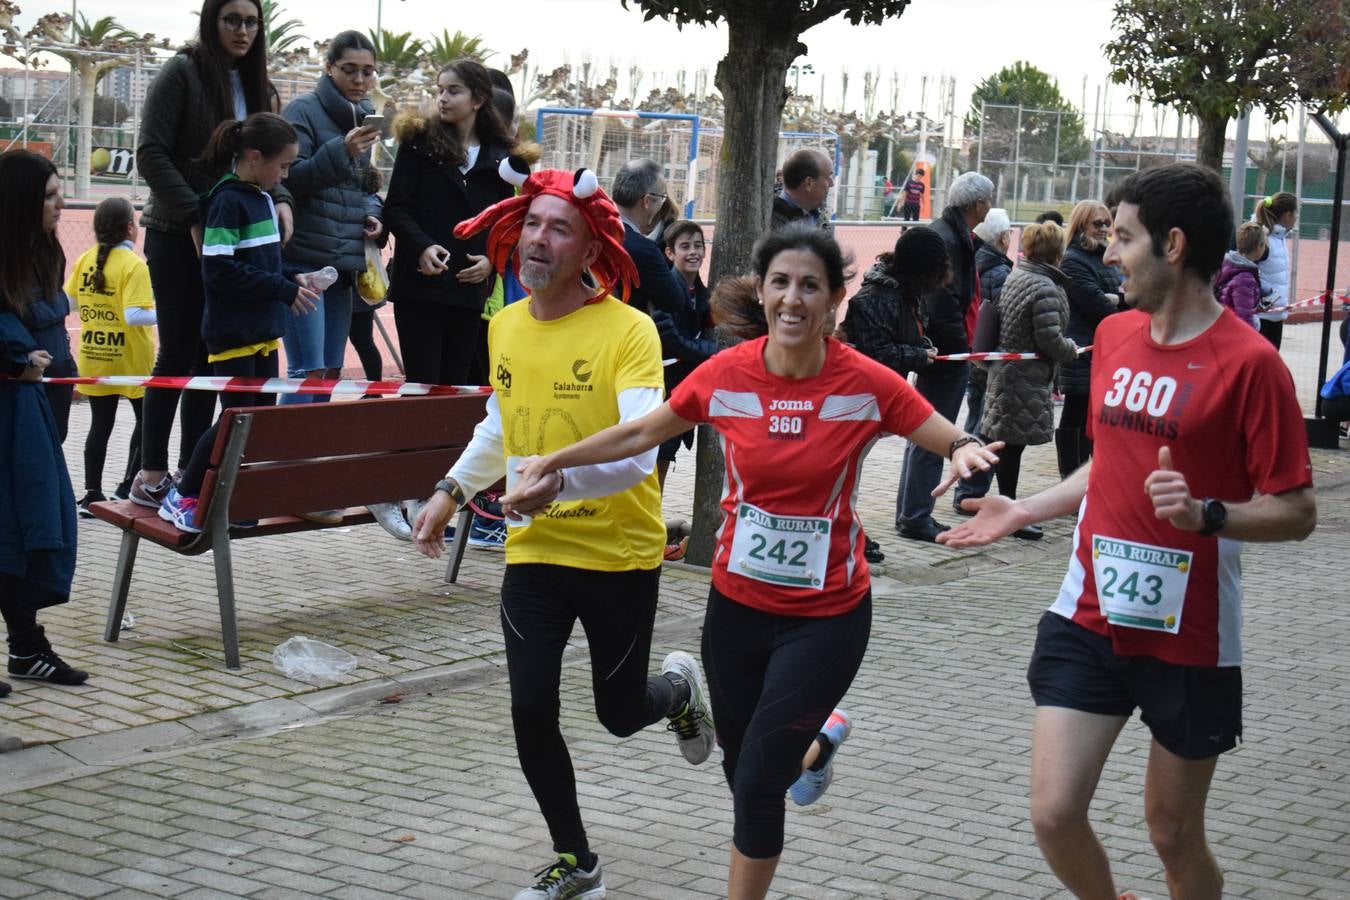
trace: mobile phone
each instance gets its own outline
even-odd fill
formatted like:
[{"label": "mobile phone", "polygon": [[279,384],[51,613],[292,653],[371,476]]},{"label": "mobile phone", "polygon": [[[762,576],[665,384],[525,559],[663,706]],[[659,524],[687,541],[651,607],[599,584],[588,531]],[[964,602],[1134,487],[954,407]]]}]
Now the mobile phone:
[{"label": "mobile phone", "polygon": [[378,114],[371,114],[364,117],[360,128],[377,130],[382,132],[385,124],[385,116]]}]

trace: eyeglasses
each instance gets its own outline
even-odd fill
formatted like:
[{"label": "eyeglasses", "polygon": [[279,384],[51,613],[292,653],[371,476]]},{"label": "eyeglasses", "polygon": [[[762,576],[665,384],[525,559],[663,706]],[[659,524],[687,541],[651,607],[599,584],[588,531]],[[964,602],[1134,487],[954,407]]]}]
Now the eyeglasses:
[{"label": "eyeglasses", "polygon": [[344,77],[354,81],[359,78],[366,79],[375,79],[377,70],[373,67],[363,67],[350,64],[346,65],[340,65],[335,67]]},{"label": "eyeglasses", "polygon": [[1112,223],[1110,219],[1100,219],[1096,220],[1092,220],[1090,224],[1095,228],[1099,229],[1111,227]]},{"label": "eyeglasses", "polygon": [[262,20],[257,17],[251,16],[245,18],[235,14],[228,14],[220,17],[219,21],[230,31],[236,31],[243,30],[248,33],[255,33],[259,28]]},{"label": "eyeglasses", "polygon": [[655,198],[663,203],[667,199],[667,195],[653,192],[649,192],[645,195],[647,196]]}]

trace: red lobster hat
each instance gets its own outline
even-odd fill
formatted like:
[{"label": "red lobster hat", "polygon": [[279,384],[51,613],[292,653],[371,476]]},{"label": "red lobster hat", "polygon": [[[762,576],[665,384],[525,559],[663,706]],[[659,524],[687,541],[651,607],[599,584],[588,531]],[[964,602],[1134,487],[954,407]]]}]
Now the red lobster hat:
[{"label": "red lobster hat", "polygon": [[552,168],[530,173],[527,164],[516,157],[506,157],[499,166],[500,177],[519,188],[518,195],[496,203],[473,218],[459,223],[454,230],[455,237],[463,240],[490,226],[487,251],[491,263],[498,272],[504,272],[520,239],[525,217],[534,198],[546,194],[561,198],[579,210],[603,248],[589,269],[605,294],[613,293],[617,285],[620,297],[626,301],[639,280],[635,265],[623,246],[625,230],[619,212],[610,197],[600,188],[595,174],[587,169],[578,169],[574,174]]}]

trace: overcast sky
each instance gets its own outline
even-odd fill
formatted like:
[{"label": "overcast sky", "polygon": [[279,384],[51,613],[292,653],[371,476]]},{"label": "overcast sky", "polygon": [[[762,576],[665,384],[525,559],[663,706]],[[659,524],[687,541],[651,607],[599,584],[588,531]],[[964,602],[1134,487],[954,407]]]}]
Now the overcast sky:
[{"label": "overcast sky", "polygon": [[[799,76],[801,93],[820,96],[823,83],[825,106],[839,108],[844,71],[848,71],[848,107],[861,108],[864,70],[879,71],[881,80],[879,108],[889,107],[894,74],[901,112],[918,112],[926,75],[925,112],[938,117],[938,81],[947,76],[956,77],[955,112],[958,121],[968,106],[971,91],[981,79],[1018,60],[1027,60],[1057,78],[1064,97],[1084,110],[1091,128],[1100,90],[1111,130],[1129,132],[1133,110],[1124,87],[1110,85],[1102,48],[1111,35],[1112,0],[914,0],[901,18],[873,27],[854,27],[839,17],[804,34],[809,53],[797,62],[811,65],[812,74]],[[481,36],[485,45],[499,54],[488,62],[505,65],[511,54],[528,47],[532,64],[546,71],[565,62],[578,64],[587,58],[599,66],[618,65],[621,94],[627,92],[629,66],[638,65],[644,72],[639,93],[672,83],[674,74],[684,68],[692,79],[700,67],[712,72],[727,46],[726,28],[687,28],[681,31],[660,19],[645,23],[636,8],[626,10],[618,0],[367,0],[279,0],[285,18],[301,19],[308,39],[325,39],[346,28],[372,29],[381,13],[383,28],[424,37],[445,29]],[[75,0],[79,12],[92,20],[111,14],[131,29],[166,36],[179,43],[195,34],[198,4],[190,0]],[[53,8],[33,0],[24,0],[18,27],[25,32],[39,14]],[[1161,124],[1160,131],[1169,135],[1176,125]]]},{"label": "overcast sky", "polygon": [[[852,27],[842,17],[809,31],[803,38],[810,51],[801,62],[810,64],[815,74],[801,76],[801,92],[819,94],[823,76],[827,105],[839,106],[842,71],[849,72],[850,105],[860,105],[864,69],[880,69],[884,96],[889,103],[892,73],[898,75],[902,109],[918,108],[923,75],[929,76],[928,103],[930,113],[936,112],[937,80],[946,74],[958,78],[957,99],[966,99],[979,79],[1018,59],[1027,59],[1058,78],[1065,95],[1077,104],[1082,101],[1084,75],[1089,79],[1089,105],[1094,104],[1095,87],[1106,79],[1100,46],[1110,35],[1111,0],[915,0],[901,18],[876,27]],[[677,28],[659,19],[644,23],[637,9],[625,10],[618,0],[499,0],[491,3],[432,0],[280,0],[286,17],[303,20],[307,37],[320,40],[346,28],[372,29],[380,11],[384,28],[422,36],[445,29],[479,35],[504,65],[509,54],[529,47],[532,62],[549,69],[564,62],[578,63],[587,55],[600,66],[613,62],[624,72],[634,63],[644,70],[643,90],[670,81],[677,70],[713,69],[726,50],[726,29]],[[183,41],[195,31],[197,5],[190,0],[76,0],[79,12],[92,20],[111,14],[128,27]],[[18,23],[22,31],[49,8],[67,11],[69,7],[26,0]]]}]

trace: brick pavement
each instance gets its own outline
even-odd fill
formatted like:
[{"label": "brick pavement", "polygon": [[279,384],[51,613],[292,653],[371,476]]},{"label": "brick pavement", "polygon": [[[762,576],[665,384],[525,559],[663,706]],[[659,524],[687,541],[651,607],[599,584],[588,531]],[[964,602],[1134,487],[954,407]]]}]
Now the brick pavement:
[{"label": "brick pavement", "polygon": [[[130,607],[138,622],[116,646],[99,639],[116,533],[99,523],[84,523],[75,601],[44,616],[62,651],[95,673],[88,687],[66,690],[23,684],[0,707],[0,730],[42,744],[0,756],[0,773],[12,786],[0,804],[0,896],[507,897],[547,855],[547,837],[514,760],[494,599],[501,557],[471,552],[460,585],[443,585],[440,565],[420,559],[373,527],[241,543],[239,583],[244,670],[223,670],[209,561],[143,550]],[[882,526],[872,529],[887,552],[868,657],[846,703],[859,722],[825,801],[788,815],[789,838],[775,894],[789,897],[1052,896],[1056,888],[1036,850],[1024,814],[1030,711],[1022,676],[1036,620],[1059,584],[1071,525],[1050,522],[1045,541],[961,552],[903,542]],[[1318,532],[1307,543],[1246,548],[1247,742],[1221,763],[1209,822],[1232,897],[1350,897],[1350,619],[1344,611],[1343,562],[1350,550],[1350,461],[1342,451],[1314,453],[1321,515]],[[569,664],[564,679],[565,728],[576,760],[586,818],[614,896],[716,897],[722,882],[731,805],[717,767],[687,768],[659,727],[622,742],[605,734],[590,715],[588,669]],[[1148,741],[1138,722],[1130,724],[1103,782],[1093,813],[1124,885],[1156,897],[1166,892],[1142,822],[1140,774]],[[345,687],[319,691],[285,679],[270,667],[270,648],[296,632],[328,640],[363,658]],[[689,567],[667,566],[653,663],[672,646],[694,647],[706,577]],[[868,461],[863,511],[868,522],[888,522],[901,443],[886,440]],[[1047,448],[1027,454],[1027,490],[1050,483],[1053,453]],[[675,468],[668,512],[688,507],[690,465]],[[1295,339],[1287,355],[1302,383],[1308,348]],[[113,471],[126,442],[115,439],[108,470]],[[84,433],[80,407],[71,433]]]}]

